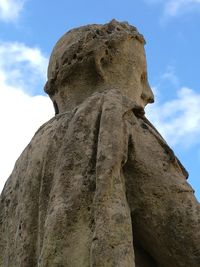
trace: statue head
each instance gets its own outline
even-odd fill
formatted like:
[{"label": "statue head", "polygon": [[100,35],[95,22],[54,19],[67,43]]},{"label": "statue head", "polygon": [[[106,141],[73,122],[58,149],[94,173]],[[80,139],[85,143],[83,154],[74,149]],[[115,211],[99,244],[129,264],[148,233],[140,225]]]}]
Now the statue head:
[{"label": "statue head", "polygon": [[143,37],[134,26],[132,26],[125,22],[121,23],[113,20],[107,24],[102,25],[93,24],[74,29],[66,33],[56,44],[50,58],[48,70],[48,80],[45,87],[45,90],[53,101],[56,113],[63,112],[70,110],[83,101],[89,96],[95,92],[101,92],[112,89],[116,89],[121,91],[125,95],[134,101],[138,105],[142,107],[154,101],[154,97],[149,85],[147,77],[147,70],[145,53],[144,48],[145,41]]}]

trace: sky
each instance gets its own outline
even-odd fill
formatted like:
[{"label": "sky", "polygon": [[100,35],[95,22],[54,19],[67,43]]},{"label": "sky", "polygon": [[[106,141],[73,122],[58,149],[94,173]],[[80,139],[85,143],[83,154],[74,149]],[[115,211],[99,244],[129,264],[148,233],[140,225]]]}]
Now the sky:
[{"label": "sky", "polygon": [[199,49],[200,45],[200,0],[103,0],[99,1],[89,0],[75,0],[71,1],[61,0],[57,1],[49,0],[0,0],[0,97],[1,101],[0,110],[0,121],[1,125],[0,138],[0,192],[13,167],[15,162],[38,128],[42,124],[54,115],[52,104],[43,91],[45,82],[49,56],[57,40],[67,31],[72,28],[91,23],[105,23],[114,18],[120,21],[127,21],[138,28],[145,38],[147,43],[145,47],[147,60],[149,81],[155,95],[155,103],[146,109],[147,116],[167,141],[190,174],[189,182],[194,188],[196,196],[200,201],[200,177],[199,173],[200,157],[200,53]]}]

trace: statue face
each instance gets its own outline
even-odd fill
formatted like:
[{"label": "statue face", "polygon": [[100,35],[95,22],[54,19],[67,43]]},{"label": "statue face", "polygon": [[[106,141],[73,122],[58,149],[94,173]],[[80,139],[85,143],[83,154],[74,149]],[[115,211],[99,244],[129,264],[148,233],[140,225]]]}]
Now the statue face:
[{"label": "statue face", "polygon": [[147,71],[146,58],[143,44],[141,44],[138,40],[129,38],[120,44],[117,50],[116,58],[113,63],[114,68],[116,77],[113,78],[116,82],[116,86],[121,90],[138,105],[144,108],[148,103],[154,103],[154,96],[152,91],[149,85],[147,75]]},{"label": "statue face", "polygon": [[[153,103],[154,101],[154,96],[149,84],[148,80],[147,69],[146,59],[144,47],[141,43],[135,40],[134,43],[130,44],[130,50],[133,46],[133,49],[130,54],[130,56],[133,60],[132,65],[132,74],[130,78],[130,82],[134,84],[133,93],[135,93],[135,97],[137,100],[138,104],[144,107],[149,103]],[[135,62],[134,58],[136,58]]]}]

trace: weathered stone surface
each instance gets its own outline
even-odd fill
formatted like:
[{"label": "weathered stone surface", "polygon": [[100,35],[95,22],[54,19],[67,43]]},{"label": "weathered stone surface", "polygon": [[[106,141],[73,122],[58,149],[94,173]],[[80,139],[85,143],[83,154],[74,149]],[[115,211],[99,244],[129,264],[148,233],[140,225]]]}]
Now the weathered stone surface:
[{"label": "weathered stone surface", "polygon": [[[193,194],[193,190],[186,181],[188,174],[172,151],[157,131],[145,117],[143,108],[148,103],[153,101],[153,96],[147,80],[145,55],[143,47],[144,39],[133,26],[113,21],[108,24],[88,26],[73,30],[59,41],[53,51],[50,61],[46,90],[54,103],[57,115],[39,129],[27,147],[17,161],[14,169],[5,186],[0,198],[0,266],[5,267],[150,267],[200,267],[200,206]],[[81,56],[81,62],[77,61],[77,48]],[[70,57],[76,53],[76,57]]]},{"label": "weathered stone surface", "polygon": [[57,107],[57,112],[61,113],[71,109],[79,104],[94,92],[103,92],[112,89],[117,89],[126,96],[144,107],[145,104],[152,102],[154,97],[148,83],[144,47],[145,40],[141,34],[139,34],[136,28],[125,23],[119,23],[114,20],[108,24],[102,25],[91,25],[78,28],[66,33],[57,43],[54,48],[50,59],[48,71],[48,80],[44,89],[49,95],[54,103]]}]

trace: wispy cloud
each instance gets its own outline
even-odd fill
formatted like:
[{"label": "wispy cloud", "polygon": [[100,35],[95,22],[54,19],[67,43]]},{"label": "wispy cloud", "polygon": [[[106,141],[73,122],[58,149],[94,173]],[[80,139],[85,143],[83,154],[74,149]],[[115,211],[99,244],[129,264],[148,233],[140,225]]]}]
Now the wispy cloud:
[{"label": "wispy cloud", "polygon": [[188,147],[196,144],[200,144],[200,94],[191,89],[186,87],[182,87],[181,89],[177,91],[177,95],[176,98],[166,102],[162,104],[158,103],[151,106],[147,109],[147,115],[164,137],[168,141],[170,145],[181,145],[185,147]]},{"label": "wispy cloud", "polygon": [[146,3],[151,4],[158,4],[163,5],[164,13],[165,15],[170,16],[176,16],[179,14],[180,14],[187,12],[191,12],[189,11],[194,10],[195,7],[200,7],[200,0],[144,0]]},{"label": "wispy cloud", "polygon": [[0,43],[0,97],[1,101],[0,110],[0,121],[1,125],[0,140],[0,160],[1,164],[0,173],[0,192],[6,179],[12,170],[14,163],[19,155],[30,140],[34,133],[40,125],[49,119],[53,114],[53,110],[51,102],[46,96],[38,95],[32,96],[27,92],[27,88],[30,86],[32,92],[34,85],[44,84],[45,78],[45,70],[47,66],[47,59],[38,48],[32,48],[20,43]]},{"label": "wispy cloud", "polygon": [[179,86],[179,80],[176,74],[175,75],[175,70],[173,66],[168,66],[166,70],[161,76],[161,80],[172,82],[170,83],[175,87]]},{"label": "wispy cloud", "polygon": [[0,19],[6,22],[12,22],[17,20],[24,6],[25,0],[0,0]]},{"label": "wispy cloud", "polygon": [[171,16],[176,16],[178,14],[183,12],[183,13],[191,11],[193,8],[200,4],[200,1],[198,0],[169,0],[171,1],[166,1],[165,8],[165,13]]}]

